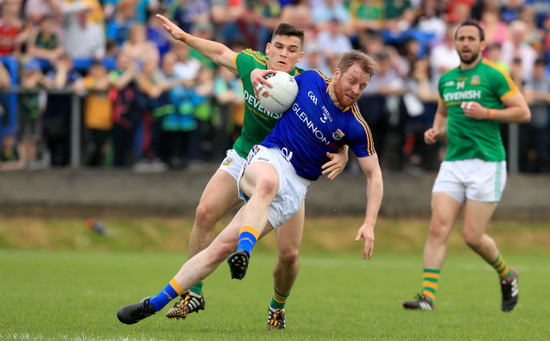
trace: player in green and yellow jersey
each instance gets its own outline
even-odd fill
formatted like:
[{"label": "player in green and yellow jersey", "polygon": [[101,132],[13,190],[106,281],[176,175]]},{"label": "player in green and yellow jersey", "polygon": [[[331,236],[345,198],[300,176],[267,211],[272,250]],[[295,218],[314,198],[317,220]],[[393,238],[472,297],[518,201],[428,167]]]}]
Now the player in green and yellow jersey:
[{"label": "player in green and yellow jersey", "polygon": [[[259,82],[251,72],[255,69],[283,71],[295,76],[302,71],[294,66],[303,58],[303,51],[304,33],[299,27],[287,24],[280,24],[273,33],[271,42],[266,45],[266,54],[248,49],[237,53],[220,43],[192,36],[161,15],[157,15],[173,38],[187,44],[205,57],[237,74],[243,82],[245,105],[244,123],[241,134],[205,188],[196,211],[196,216],[189,242],[189,259],[206,248],[214,238],[215,225],[221,216],[241,202],[237,190],[237,178],[250,149],[264,140],[274,127],[281,114],[276,114],[266,111],[255,97],[252,80]],[[274,269],[274,292],[269,309],[268,329],[283,329],[285,325],[284,306],[298,273],[299,265],[299,249],[302,237],[305,211],[303,203],[298,213],[277,230],[278,257]],[[204,309],[205,303],[202,291],[202,282],[191,288],[185,288],[181,299],[167,313],[168,318],[184,318],[190,313]],[[346,149],[338,153],[329,155],[330,161],[323,166],[325,174],[331,179],[343,171],[348,159]]]},{"label": "player in green and yellow jersey", "polygon": [[429,234],[424,250],[423,263],[423,289],[417,300],[404,302],[404,308],[422,310],[433,310],[440,272],[446,253],[446,243],[460,212],[464,208],[462,234],[466,244],[494,268],[498,274],[502,293],[501,311],[511,311],[518,302],[518,272],[508,265],[500,253],[493,239],[484,232],[499,200],[506,181],[506,156],[500,133],[501,122],[514,123],[529,122],[531,114],[525,99],[507,73],[497,68],[494,63],[483,58],[481,52],[485,47],[484,32],[476,21],[466,21],[458,26],[455,32],[455,47],[460,57],[460,66],[445,73],[439,81],[440,100],[432,128],[425,132],[425,143],[432,144],[447,133],[448,139],[448,149],[445,159],[442,163],[432,191],[432,215]]}]

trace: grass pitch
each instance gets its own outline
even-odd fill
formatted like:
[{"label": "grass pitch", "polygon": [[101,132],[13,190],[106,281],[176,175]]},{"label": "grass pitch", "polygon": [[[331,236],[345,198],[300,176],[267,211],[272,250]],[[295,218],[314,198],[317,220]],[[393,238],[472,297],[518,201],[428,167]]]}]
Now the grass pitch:
[{"label": "grass pitch", "polygon": [[266,332],[267,309],[272,293],[271,273],[275,255],[270,252],[254,252],[247,275],[243,281],[231,280],[227,264],[222,264],[205,283],[206,310],[189,316],[185,321],[169,320],[163,316],[172,303],[158,313],[130,327],[117,322],[116,313],[121,306],[137,302],[143,297],[156,294],[168,283],[186,257],[179,253],[116,251],[68,251],[0,249],[0,287],[2,299],[0,306],[0,339],[67,340],[368,340],[548,340],[550,336],[550,300],[548,294],[550,272],[548,256],[506,253],[506,258],[518,269],[520,277],[520,301],[513,313],[500,312],[500,290],[495,272],[478,257],[472,254],[450,254],[444,267],[438,291],[437,310],[432,312],[405,311],[400,304],[420,290],[421,282],[421,253],[398,254],[381,251],[370,261],[364,261],[359,250],[352,254],[303,252],[300,274],[287,304],[287,330]]}]

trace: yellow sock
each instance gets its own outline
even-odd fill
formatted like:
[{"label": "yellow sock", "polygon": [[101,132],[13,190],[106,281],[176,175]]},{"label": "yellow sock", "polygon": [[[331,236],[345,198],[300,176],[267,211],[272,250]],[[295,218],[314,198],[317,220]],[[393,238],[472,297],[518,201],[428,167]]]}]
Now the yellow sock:
[{"label": "yellow sock", "polygon": [[423,285],[422,294],[427,298],[433,303],[435,303],[435,297],[439,279],[440,275],[440,269],[423,269]]},{"label": "yellow sock", "polygon": [[512,275],[510,268],[506,263],[506,262],[503,257],[499,254],[497,258],[494,262],[490,263],[492,267],[496,270],[500,278],[508,278]]}]

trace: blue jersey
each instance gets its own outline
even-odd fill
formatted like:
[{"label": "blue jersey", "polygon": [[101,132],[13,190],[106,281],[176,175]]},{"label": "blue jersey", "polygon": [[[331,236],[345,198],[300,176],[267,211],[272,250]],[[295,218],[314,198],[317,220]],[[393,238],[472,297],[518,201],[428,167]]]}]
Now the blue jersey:
[{"label": "blue jersey", "polygon": [[322,173],[321,166],[330,160],[326,157],[327,152],[335,153],[344,144],[348,145],[358,157],[364,157],[375,154],[375,150],[370,129],[360,113],[357,103],[343,110],[336,107],[329,96],[329,90],[332,80],[317,70],[309,70],[295,77],[299,87],[297,99],[293,105],[279,120],[274,129],[260,145],[268,147],[286,148],[290,160],[298,175],[309,180],[316,180]]}]

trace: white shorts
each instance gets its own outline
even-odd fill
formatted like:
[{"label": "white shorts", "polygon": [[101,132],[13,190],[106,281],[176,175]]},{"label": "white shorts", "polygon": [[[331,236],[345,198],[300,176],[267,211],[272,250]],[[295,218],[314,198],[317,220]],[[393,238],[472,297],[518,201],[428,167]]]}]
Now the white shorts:
[{"label": "white shorts", "polygon": [[[266,162],[272,165],[276,170],[279,180],[279,187],[276,195],[268,210],[268,220],[271,225],[275,229],[292,217],[299,209],[305,199],[306,194],[311,181],[298,176],[289,160],[283,154],[279,148],[268,148],[258,145],[253,147],[243,167],[237,183],[240,184],[240,179],[244,173],[248,165],[254,162]],[[247,202],[249,199],[239,190],[239,197]]]},{"label": "white shorts", "polygon": [[241,157],[234,149],[231,149],[226,151],[226,156],[220,165],[218,169],[225,171],[229,174],[237,181],[239,178],[240,173],[243,167],[244,161],[245,163],[245,158]]},{"label": "white shorts", "polygon": [[448,194],[462,204],[464,204],[466,198],[472,200],[482,202],[499,202],[506,183],[507,176],[506,165],[506,161],[496,162],[490,162],[477,159],[469,159],[457,161],[443,161],[433,187],[432,193],[441,192]]}]

